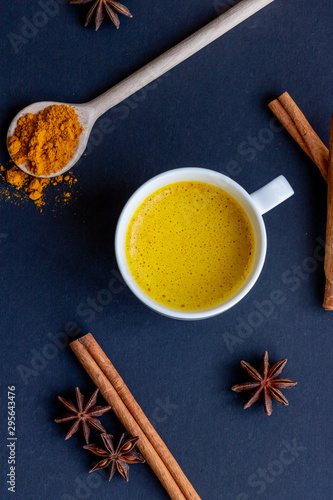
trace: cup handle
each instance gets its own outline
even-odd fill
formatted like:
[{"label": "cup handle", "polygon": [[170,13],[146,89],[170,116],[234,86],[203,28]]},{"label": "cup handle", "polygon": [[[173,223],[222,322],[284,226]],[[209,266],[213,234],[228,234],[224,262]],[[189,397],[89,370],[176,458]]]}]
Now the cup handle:
[{"label": "cup handle", "polygon": [[293,195],[294,191],[289,183],[286,178],[282,175],[281,175],[275,179],[264,186],[258,190],[251,194],[251,196],[257,208],[262,215],[269,211]]}]

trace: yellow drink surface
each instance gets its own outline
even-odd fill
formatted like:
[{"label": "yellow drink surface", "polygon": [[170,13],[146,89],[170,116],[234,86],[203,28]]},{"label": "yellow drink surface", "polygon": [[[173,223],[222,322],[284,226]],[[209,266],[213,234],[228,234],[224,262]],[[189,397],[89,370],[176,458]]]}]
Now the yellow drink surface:
[{"label": "yellow drink surface", "polygon": [[248,217],[241,205],[230,195],[216,186],[202,182],[186,181],[168,185],[151,194],[137,209],[128,226],[125,243],[128,266],[134,279],[144,292],[159,303],[177,309],[190,311],[205,309],[220,304],[236,292],[248,276],[253,262],[255,241],[252,226]]}]

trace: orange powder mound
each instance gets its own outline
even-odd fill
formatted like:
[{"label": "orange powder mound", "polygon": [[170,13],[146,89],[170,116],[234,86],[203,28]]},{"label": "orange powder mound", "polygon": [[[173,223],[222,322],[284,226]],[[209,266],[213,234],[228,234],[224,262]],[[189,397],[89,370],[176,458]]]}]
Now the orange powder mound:
[{"label": "orange powder mound", "polygon": [[[34,202],[37,207],[41,210],[47,201],[47,192],[51,186],[57,186],[56,192],[56,196],[50,197],[50,199],[55,199],[62,204],[67,204],[70,200],[72,196],[70,189],[78,180],[69,172],[63,175],[47,179],[34,177],[27,174],[16,166],[7,169],[0,165],[0,176],[4,184],[0,191],[1,197],[8,201],[13,201],[19,203],[29,199]],[[14,190],[9,188],[16,188]]]},{"label": "orange powder mound", "polygon": [[[27,181],[29,177],[29,175],[20,170],[18,167],[14,167],[6,171],[6,178],[7,182],[18,189],[22,188]],[[2,167],[4,172],[6,170]]]},{"label": "orange powder mound", "polygon": [[74,108],[66,105],[53,105],[48,107],[36,114],[28,113],[19,119],[13,136],[8,139],[8,148],[13,160],[17,165],[21,165],[27,162],[26,168],[34,174],[39,176],[47,175],[61,171],[73,157],[81,135],[84,129],[80,123],[79,118]]}]

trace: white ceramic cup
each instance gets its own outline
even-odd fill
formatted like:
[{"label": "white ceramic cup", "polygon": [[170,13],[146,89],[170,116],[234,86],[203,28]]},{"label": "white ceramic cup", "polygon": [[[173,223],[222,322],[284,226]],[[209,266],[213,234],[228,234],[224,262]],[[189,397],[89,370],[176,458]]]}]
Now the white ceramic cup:
[{"label": "white ceramic cup", "polygon": [[[186,320],[198,320],[215,316],[229,309],[239,302],[251,289],[257,280],[262,269],[266,255],[267,241],[265,226],[262,215],[292,196],[294,191],[284,176],[280,176],[250,195],[237,183],[228,177],[212,170],[201,168],[181,168],[162,173],[154,177],[142,185],[130,198],[122,211],[117,225],[115,239],[115,249],[117,262],[121,273],[127,285],[138,298],[146,305],[158,313],[175,319]],[[235,198],[247,213],[253,227],[255,239],[255,252],[253,265],[248,276],[239,289],[229,298],[218,305],[205,309],[194,311],[184,311],[162,305],[148,296],[139,286],[134,279],[131,273],[127,262],[125,250],[125,242],[127,230],[133,215],[138,207],[146,198],[157,190],[170,184],[184,181],[198,181],[207,183],[221,188]]]}]

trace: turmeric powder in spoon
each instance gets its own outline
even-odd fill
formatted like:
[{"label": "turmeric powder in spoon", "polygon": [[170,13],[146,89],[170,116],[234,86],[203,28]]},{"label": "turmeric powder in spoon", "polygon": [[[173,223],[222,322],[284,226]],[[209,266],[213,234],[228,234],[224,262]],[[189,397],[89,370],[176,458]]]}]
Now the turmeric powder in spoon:
[{"label": "turmeric powder in spoon", "polygon": [[8,140],[8,149],[14,161],[17,165],[25,164],[26,169],[34,175],[39,176],[48,176],[53,173],[60,171],[68,164],[69,160],[73,157],[81,135],[84,129],[74,108],[66,105],[51,105],[35,114],[29,113],[21,117],[18,121],[14,133]]}]

